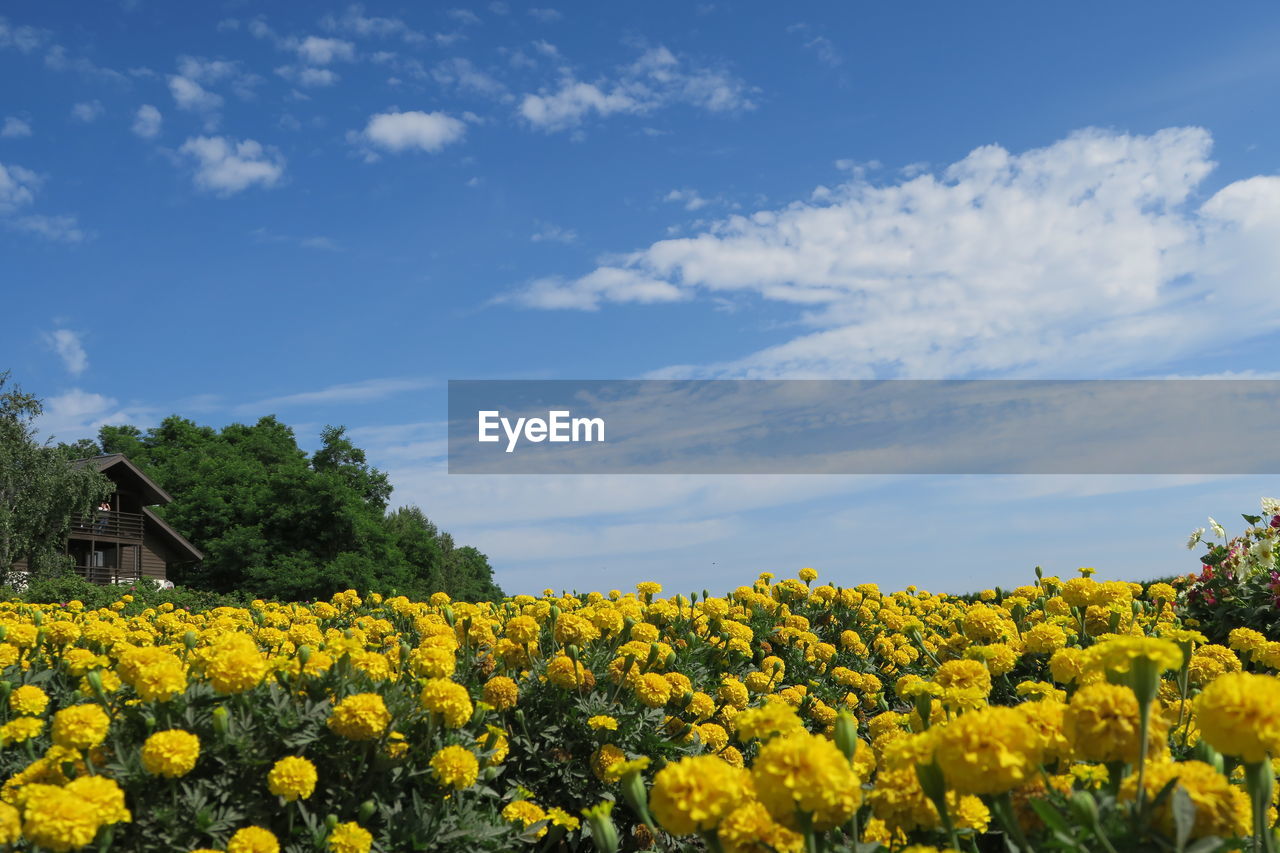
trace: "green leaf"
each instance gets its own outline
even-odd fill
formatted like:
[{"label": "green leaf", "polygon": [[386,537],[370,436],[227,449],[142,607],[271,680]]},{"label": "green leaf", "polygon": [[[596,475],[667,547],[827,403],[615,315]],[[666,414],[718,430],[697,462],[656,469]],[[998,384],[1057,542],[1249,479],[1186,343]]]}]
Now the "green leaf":
[{"label": "green leaf", "polygon": [[1064,817],[1053,805],[1046,801],[1037,799],[1031,799],[1030,804],[1035,812],[1048,827],[1069,836],[1071,832],[1069,825]]},{"label": "green leaf", "polygon": [[1185,853],[1219,853],[1228,849],[1229,845],[1221,839],[1214,836],[1209,836],[1198,840],[1190,846],[1186,848]]},{"label": "green leaf", "polygon": [[1262,519],[1262,517],[1257,515],[1242,514],[1242,518],[1248,523],[1252,525],[1258,524]]},{"label": "green leaf", "polygon": [[1173,790],[1171,805],[1175,826],[1175,841],[1177,853],[1184,853],[1195,822],[1196,812],[1195,806],[1185,788],[1180,785]]}]

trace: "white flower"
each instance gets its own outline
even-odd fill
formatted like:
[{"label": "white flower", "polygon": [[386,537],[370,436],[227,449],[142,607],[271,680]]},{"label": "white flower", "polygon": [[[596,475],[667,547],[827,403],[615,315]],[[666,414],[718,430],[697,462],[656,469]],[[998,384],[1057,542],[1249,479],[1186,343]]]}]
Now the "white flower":
[{"label": "white flower", "polygon": [[1193,531],[1188,540],[1186,546],[1188,550],[1193,549],[1201,540],[1205,532],[1205,528],[1199,528]]},{"label": "white flower", "polygon": [[1265,515],[1270,516],[1280,515],[1280,499],[1272,498],[1262,498],[1261,503],[1262,511]]},{"label": "white flower", "polygon": [[1225,539],[1226,535],[1226,532],[1222,525],[1216,521],[1213,517],[1209,517],[1208,520],[1211,528],[1217,536]]}]

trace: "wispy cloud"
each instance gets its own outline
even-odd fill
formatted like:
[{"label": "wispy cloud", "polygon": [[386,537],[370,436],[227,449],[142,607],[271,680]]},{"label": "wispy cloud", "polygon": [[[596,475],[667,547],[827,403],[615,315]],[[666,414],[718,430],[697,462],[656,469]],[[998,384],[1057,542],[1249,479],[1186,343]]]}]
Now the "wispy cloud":
[{"label": "wispy cloud", "polygon": [[432,384],[429,380],[412,379],[379,378],[352,383],[333,385],[319,390],[302,392],[269,398],[236,407],[239,413],[253,413],[273,408],[344,403],[369,402],[386,398],[395,394],[425,389]]},{"label": "wispy cloud", "polygon": [[558,83],[535,94],[524,94],[518,108],[519,115],[531,126],[550,133],[576,127],[590,116],[606,117],[614,114],[644,115],[671,104],[684,104],[716,113],[728,113],[754,109],[750,87],[724,69],[696,65],[661,46],[646,50],[636,61],[619,69],[615,75],[588,82],[579,79],[571,69],[563,68]]},{"label": "wispy cloud", "polygon": [[31,122],[10,115],[4,119],[3,125],[0,129],[0,138],[18,138],[31,136],[32,132]]}]

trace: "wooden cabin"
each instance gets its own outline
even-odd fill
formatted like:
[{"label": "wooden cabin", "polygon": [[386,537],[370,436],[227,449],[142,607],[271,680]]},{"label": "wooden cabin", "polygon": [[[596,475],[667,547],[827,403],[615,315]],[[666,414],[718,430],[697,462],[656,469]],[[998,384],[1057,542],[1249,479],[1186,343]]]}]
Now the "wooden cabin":
[{"label": "wooden cabin", "polygon": [[[75,571],[90,581],[103,584],[127,582],[144,578],[166,582],[170,565],[200,561],[204,556],[195,546],[157,515],[150,507],[171,503],[173,498],[148,477],[122,454],[109,454],[76,461],[76,466],[92,466],[112,481],[116,488],[103,507],[89,513],[72,517],[66,551],[74,560]],[[15,571],[26,572],[25,561],[19,561],[14,567]]]}]

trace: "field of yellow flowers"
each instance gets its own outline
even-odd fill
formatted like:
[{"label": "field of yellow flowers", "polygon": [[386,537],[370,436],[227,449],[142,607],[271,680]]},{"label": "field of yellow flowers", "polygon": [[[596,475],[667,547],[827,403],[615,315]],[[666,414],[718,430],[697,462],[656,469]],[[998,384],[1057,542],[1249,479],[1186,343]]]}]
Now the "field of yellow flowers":
[{"label": "field of yellow flowers", "polygon": [[1172,585],[1038,576],[1025,586],[960,598],[915,589],[887,593],[870,584],[839,589],[803,568],[794,579],[766,575],[725,595],[668,595],[655,582],[608,594],[523,596],[482,604],[343,593],[316,604],[255,603],[196,613],[123,597],[108,608],[0,603],[0,844],[19,850],[224,851],[228,853],[559,850],[858,851],[1274,851],[1274,758],[1280,748],[1280,640],[1244,627],[1212,643],[1182,608],[1186,592]]}]

